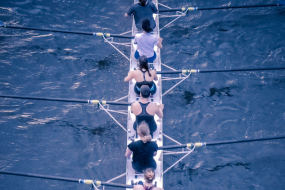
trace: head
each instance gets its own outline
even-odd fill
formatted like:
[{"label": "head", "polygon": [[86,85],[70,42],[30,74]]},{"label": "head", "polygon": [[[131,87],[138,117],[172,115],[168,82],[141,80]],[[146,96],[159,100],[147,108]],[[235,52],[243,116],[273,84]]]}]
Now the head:
[{"label": "head", "polygon": [[150,89],[148,85],[142,85],[141,88],[141,93],[140,93],[142,98],[148,98],[150,95]]},{"label": "head", "polygon": [[144,170],[144,178],[147,183],[152,183],[155,178],[155,172],[153,168],[148,168]]},{"label": "head", "polygon": [[143,55],[139,57],[139,66],[140,70],[144,68],[144,69],[148,70],[148,60],[146,56],[144,55]]},{"label": "head", "polygon": [[146,6],[147,0],[139,0],[140,3],[142,3],[140,4],[144,6],[145,4]]},{"label": "head", "polygon": [[150,21],[148,19],[144,19],[143,21],[142,19],[142,29],[146,32],[148,33],[152,31],[151,24],[150,26]]},{"label": "head", "polygon": [[140,137],[142,137],[149,136],[150,134],[149,125],[144,121],[142,121],[137,128],[137,132]]}]

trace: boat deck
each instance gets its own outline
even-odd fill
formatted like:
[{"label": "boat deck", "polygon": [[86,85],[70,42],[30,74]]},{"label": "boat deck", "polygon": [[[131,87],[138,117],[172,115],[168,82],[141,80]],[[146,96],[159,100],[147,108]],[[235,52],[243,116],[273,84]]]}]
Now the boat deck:
[{"label": "boat deck", "polygon": [[[157,168],[155,172],[156,177],[154,182],[157,187],[163,188],[163,155],[161,150],[159,150],[154,158],[157,164]],[[127,160],[127,164],[126,169],[127,167],[126,182],[128,184],[134,184],[140,181],[144,181],[143,174],[137,174],[132,167],[132,154],[131,157]],[[129,105],[128,110],[128,122],[127,127],[128,131],[127,136],[127,144],[130,144],[131,142],[139,140],[134,129],[133,130],[133,125],[136,119],[135,115],[131,113],[131,108]],[[163,146],[163,138],[162,133],[163,125],[162,120],[155,116],[155,120],[157,125],[157,130],[154,132],[152,141],[156,142],[158,146]],[[163,103],[162,102],[162,94],[161,75],[158,75],[158,81],[154,81],[157,86],[157,90],[155,94],[149,98],[149,101],[159,104]],[[132,102],[139,101],[140,97],[136,95],[134,91],[135,79],[129,82],[129,87],[128,102]],[[136,44],[134,44],[134,40],[130,43],[132,44],[131,48],[130,65],[130,71],[136,69],[138,66],[138,60],[134,58],[134,54],[136,50]],[[161,64],[160,49],[155,46],[154,50],[155,49],[157,56],[153,63],[148,65],[158,71],[161,71]],[[160,36],[159,31],[159,19],[158,14],[153,14],[156,23],[156,27],[153,31],[153,34]],[[134,37],[138,32],[133,19],[132,34]],[[158,6],[157,0],[154,0],[151,2]],[[136,0],[133,3],[137,3],[140,1]]]}]

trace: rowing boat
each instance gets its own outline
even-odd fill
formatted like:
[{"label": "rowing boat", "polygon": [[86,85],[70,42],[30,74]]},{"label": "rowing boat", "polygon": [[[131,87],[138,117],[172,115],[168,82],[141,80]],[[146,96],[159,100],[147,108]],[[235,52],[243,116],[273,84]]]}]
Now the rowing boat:
[{"label": "rowing boat", "polygon": [[[158,187],[163,188],[163,154],[162,150],[159,150],[154,158],[157,164],[157,168],[155,172],[156,177],[154,183]],[[127,169],[126,176],[126,184],[134,184],[140,181],[144,181],[143,174],[137,174],[132,167],[132,156],[129,158],[127,158],[126,171]],[[127,144],[129,144],[133,141],[139,140],[139,137],[136,137],[136,133],[134,129],[133,130],[133,125],[136,119],[135,115],[131,113],[131,108],[129,105],[128,110],[128,119],[127,126],[128,130],[127,137]],[[157,129],[153,135],[153,141],[155,141],[159,147],[163,146],[162,129],[163,125],[162,124],[162,120],[155,115],[155,120],[157,125]],[[162,102],[162,92],[161,79],[161,75],[158,75],[158,81],[154,81],[157,87],[157,90],[155,94],[149,98],[149,101],[159,104],[163,103]],[[134,91],[135,80],[134,79],[129,82],[128,102],[133,103],[131,102],[139,101],[141,97],[138,97]],[[135,69],[138,65],[138,60],[134,58],[134,54],[136,50],[136,44],[134,44],[134,40],[132,40],[131,44],[130,67],[130,71]],[[160,49],[155,46],[154,50],[156,51],[157,57],[152,64],[148,64],[158,71],[161,71]],[[152,32],[159,37],[159,19],[158,14],[153,14],[154,19],[156,23],[156,27]],[[135,36],[138,32],[133,18],[132,31],[132,35]],[[152,2],[157,8],[158,4],[157,0],[153,0]],[[138,0],[134,0],[134,3],[138,3]]]}]

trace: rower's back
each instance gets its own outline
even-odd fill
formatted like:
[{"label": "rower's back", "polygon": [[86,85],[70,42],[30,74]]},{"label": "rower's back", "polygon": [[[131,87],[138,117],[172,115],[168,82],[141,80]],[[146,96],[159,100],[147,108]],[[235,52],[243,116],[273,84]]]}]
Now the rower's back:
[{"label": "rower's back", "polygon": [[156,115],[160,118],[164,117],[163,116],[163,112],[162,111],[164,107],[163,108],[163,104],[158,105],[155,103],[150,102],[149,103],[148,98],[150,95],[150,89],[148,85],[142,85],[141,88],[141,101],[132,103],[131,108],[132,113],[136,116],[136,120],[134,123],[133,127],[135,131],[136,131],[139,124],[144,121],[149,125],[150,133],[152,137],[154,135],[152,134],[156,131],[157,127],[154,117]]},{"label": "rower's back", "polygon": [[140,0],[140,3],[137,3],[131,6],[127,13],[129,16],[133,14],[134,16],[135,24],[137,28],[137,29],[142,30],[142,21],[143,19],[147,19],[150,20],[152,30],[153,29],[156,27],[156,24],[153,18],[153,13],[157,13],[157,9],[155,5],[151,2],[147,2],[146,0]]}]

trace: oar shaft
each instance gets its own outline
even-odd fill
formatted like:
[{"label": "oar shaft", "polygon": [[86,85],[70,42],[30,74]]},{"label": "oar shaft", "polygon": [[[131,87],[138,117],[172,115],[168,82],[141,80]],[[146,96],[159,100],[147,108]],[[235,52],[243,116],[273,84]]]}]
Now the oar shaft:
[{"label": "oar shaft", "polygon": [[194,146],[195,144],[195,147],[210,146],[218,145],[229,144],[241,143],[252,142],[263,141],[272,140],[285,139],[285,136],[280,136],[278,137],[273,137],[261,138],[253,139],[237,140],[225,141],[207,142],[200,142],[184,144],[180,145],[176,145],[162,146],[157,149],[162,150],[171,149],[182,148],[190,148]]},{"label": "oar shaft", "polygon": [[133,186],[132,185],[120,184],[116,183],[112,183],[97,181],[82,179],[69,178],[63,177],[52,176],[36,174],[25,173],[13,172],[4,171],[0,171],[0,174],[5,174],[18,176],[29,177],[44,179],[54,180],[63,181],[72,182],[88,184],[93,184],[94,181],[94,184],[99,185],[109,186],[123,188],[133,188]]},{"label": "oar shaft", "polygon": [[213,70],[203,71],[199,70],[199,73],[207,73],[222,72],[234,72],[249,71],[258,71],[273,70],[285,70],[285,67],[279,67],[277,68],[256,68],[242,69],[238,69],[222,70]]},{"label": "oar shaft", "polygon": [[239,143],[252,142],[263,141],[272,140],[281,139],[285,139],[285,136],[280,136],[278,137],[274,137],[264,138],[250,139],[240,140],[224,141],[210,142],[206,143],[206,146],[220,145],[225,144],[232,144]]},{"label": "oar shaft", "polygon": [[171,70],[169,71],[157,71],[157,74],[178,74],[182,73],[182,70],[173,71]]},{"label": "oar shaft", "polygon": [[128,106],[132,104],[128,102],[119,102],[107,101],[91,100],[87,100],[71,99],[53,98],[35,97],[16,96],[6,95],[0,95],[0,97],[5,98],[21,99],[36,100],[53,101],[62,102],[79,103],[89,103],[98,105],[100,102],[103,105],[109,104],[110,105],[117,105]]},{"label": "oar shaft", "polygon": [[101,185],[108,186],[116,187],[121,188],[133,188],[133,186],[131,185],[122,184],[114,183],[101,182]]},{"label": "oar shaft", "polygon": [[100,36],[111,37],[120,38],[124,38],[131,39],[135,37],[133,36],[117,35],[115,35],[107,33],[103,33],[89,32],[70,31],[62,30],[47,29],[43,29],[27,27],[12,26],[6,25],[2,24],[4,25],[0,25],[0,27],[16,29],[33,30],[36,31],[55,32],[62,33],[74,34],[85,35]]},{"label": "oar shaft", "polygon": [[121,38],[133,39],[135,36],[128,36],[120,35],[116,35],[110,34],[110,37]]},{"label": "oar shaft", "polygon": [[159,10],[160,14],[162,12],[171,12],[180,11],[184,11],[188,10],[188,11],[205,10],[214,10],[227,9],[231,9],[248,8],[252,8],[269,7],[274,7],[283,5],[281,4],[269,4],[267,5],[251,5],[235,6],[219,7],[200,8],[198,7],[186,7],[174,9],[165,9]]},{"label": "oar shaft", "polygon": [[245,6],[247,5],[241,6],[236,6],[220,7],[204,8],[198,8],[198,10],[211,10],[226,9],[232,9],[247,8],[253,8],[266,7],[270,7],[279,6],[279,4],[269,4],[267,5],[251,5]]},{"label": "oar shaft", "polygon": [[88,100],[83,100],[69,99],[53,98],[36,97],[30,97],[18,96],[4,95],[0,95],[0,97],[5,98],[23,99],[36,100],[54,101],[63,102],[81,103],[88,103]]},{"label": "oar shaft", "polygon": [[172,12],[179,11],[183,11],[183,8],[178,8],[176,9],[165,9],[159,10],[160,14],[162,12]]},{"label": "oar shaft", "polygon": [[127,102],[120,102],[108,101],[102,101],[103,105],[104,103],[105,102],[107,103],[104,104],[114,105],[128,106],[129,106],[133,103]]},{"label": "oar shaft", "polygon": [[160,150],[175,149],[180,148],[187,148],[187,144],[183,144],[181,145],[175,145],[163,146],[157,148]]},{"label": "oar shaft", "polygon": [[18,29],[31,30],[40,31],[53,32],[66,33],[73,34],[88,35],[94,35],[94,33],[90,32],[85,32],[69,31],[62,30],[46,29],[41,29],[37,28],[25,27],[9,26],[6,25],[3,27],[8,28]]},{"label": "oar shaft", "polygon": [[62,181],[75,182],[79,183],[79,179],[70,178],[60,177],[52,176],[44,175],[34,174],[26,173],[12,172],[4,171],[0,171],[0,174],[5,174],[19,176],[29,177],[38,178],[44,179],[57,180]]}]

